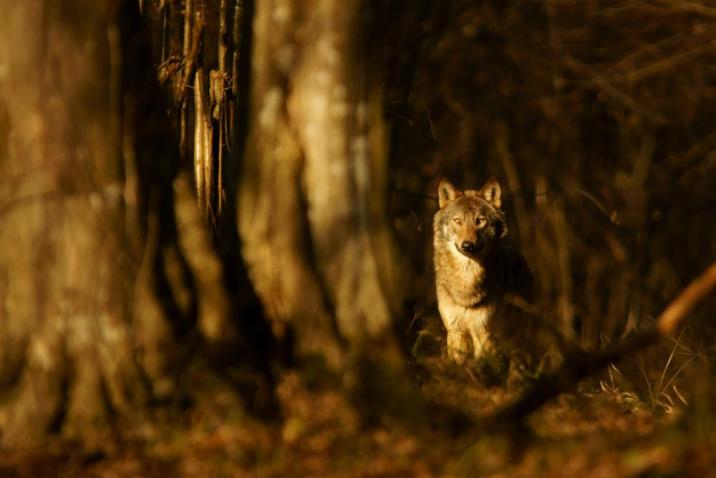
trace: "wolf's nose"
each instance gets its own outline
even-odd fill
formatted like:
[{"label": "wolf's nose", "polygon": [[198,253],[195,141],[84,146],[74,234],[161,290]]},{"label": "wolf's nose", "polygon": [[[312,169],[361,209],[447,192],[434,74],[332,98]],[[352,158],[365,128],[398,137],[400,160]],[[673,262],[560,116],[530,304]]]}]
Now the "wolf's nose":
[{"label": "wolf's nose", "polygon": [[465,252],[474,252],[475,248],[475,244],[473,242],[467,241],[463,241],[461,244],[461,249]]}]

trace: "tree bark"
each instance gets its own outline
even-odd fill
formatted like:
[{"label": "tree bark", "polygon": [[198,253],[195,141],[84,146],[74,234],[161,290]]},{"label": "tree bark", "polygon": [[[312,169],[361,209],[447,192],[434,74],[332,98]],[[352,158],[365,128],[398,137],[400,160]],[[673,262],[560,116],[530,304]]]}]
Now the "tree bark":
[{"label": "tree bark", "polygon": [[[180,173],[177,144],[165,115],[149,54],[149,43],[140,26],[136,2],[73,0],[61,2],[28,1],[3,3],[7,24],[0,32],[0,214],[3,226],[0,230],[0,443],[6,445],[36,444],[53,431],[80,438],[95,429],[130,431],[133,424],[148,425],[157,410],[181,402],[182,395],[191,395],[192,376],[206,379],[214,350],[226,351],[228,342],[242,353],[250,349],[251,336],[242,337],[232,315],[235,311],[223,283],[224,270],[209,244],[187,182]],[[240,383],[251,397],[269,400],[270,373],[252,355],[246,363],[259,373]],[[222,354],[225,375],[231,375],[230,364]]]},{"label": "tree bark", "polygon": [[297,352],[302,356],[318,355],[334,366],[356,351],[379,343],[383,352],[396,349],[391,325],[401,304],[393,242],[386,211],[387,169],[387,146],[380,76],[380,60],[367,46],[370,42],[379,8],[370,2],[352,0],[347,2],[270,0],[257,3],[254,24],[250,118],[250,129],[241,180],[238,213],[244,253],[253,282],[279,335],[285,328],[295,331]]},{"label": "tree bark", "polygon": [[[1,132],[5,145],[1,188],[3,227],[0,236],[0,275],[2,282],[2,376],[5,393],[0,415],[3,440],[33,441],[64,423],[73,424],[109,415],[109,399],[115,408],[127,403],[123,391],[132,390],[133,400],[147,401],[149,393],[142,385],[142,376],[127,344],[131,340],[125,324],[130,316],[131,286],[124,282],[135,262],[124,246],[125,227],[121,202],[123,193],[122,174],[116,143],[117,125],[110,122],[108,71],[113,63],[99,53],[108,49],[102,4],[72,2],[62,9],[39,1],[7,2],[8,26],[1,31],[0,61],[4,66],[0,104],[6,118]],[[115,357],[127,365],[117,370]]]}]

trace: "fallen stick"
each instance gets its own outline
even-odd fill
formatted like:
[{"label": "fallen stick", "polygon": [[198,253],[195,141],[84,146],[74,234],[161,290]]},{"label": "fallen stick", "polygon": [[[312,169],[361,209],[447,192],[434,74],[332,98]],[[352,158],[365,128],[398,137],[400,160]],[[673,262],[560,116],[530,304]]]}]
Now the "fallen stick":
[{"label": "fallen stick", "polygon": [[716,287],[716,262],[687,286],[664,310],[658,318],[653,328],[635,333],[625,339],[591,353],[576,351],[568,353],[561,367],[554,372],[542,376],[535,381],[533,385],[512,402],[503,407],[486,419],[493,425],[501,426],[507,423],[522,423],[524,419],[550,400],[574,387],[583,379],[630,354],[657,343],[660,338],[673,332],[683,321],[690,311]]}]

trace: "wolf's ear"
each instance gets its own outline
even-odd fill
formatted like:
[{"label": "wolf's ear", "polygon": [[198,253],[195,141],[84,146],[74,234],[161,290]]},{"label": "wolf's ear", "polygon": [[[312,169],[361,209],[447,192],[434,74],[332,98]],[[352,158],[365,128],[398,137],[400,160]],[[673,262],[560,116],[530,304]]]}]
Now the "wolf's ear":
[{"label": "wolf's ear", "polygon": [[438,193],[439,205],[440,209],[444,208],[452,201],[456,198],[462,195],[462,192],[457,189],[444,177],[440,182],[438,188]]},{"label": "wolf's ear", "polygon": [[499,209],[501,208],[501,186],[496,178],[492,177],[487,182],[480,191],[480,193],[484,199],[496,208]]}]

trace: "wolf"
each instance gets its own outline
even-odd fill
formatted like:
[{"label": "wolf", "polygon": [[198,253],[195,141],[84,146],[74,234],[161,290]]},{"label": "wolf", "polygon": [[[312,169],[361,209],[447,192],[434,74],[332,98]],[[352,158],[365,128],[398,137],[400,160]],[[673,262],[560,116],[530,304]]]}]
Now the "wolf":
[{"label": "wolf", "polygon": [[460,191],[446,179],[441,180],[438,187],[439,208],[434,217],[434,261],[438,308],[447,333],[447,352],[449,359],[463,365],[467,359],[479,359],[491,352],[498,353],[494,338],[498,331],[503,332],[514,325],[502,320],[506,296],[510,293],[527,301],[531,300],[532,276],[525,258],[507,242],[508,230],[501,206],[502,193],[500,183],[493,177],[488,180],[481,189]]}]

